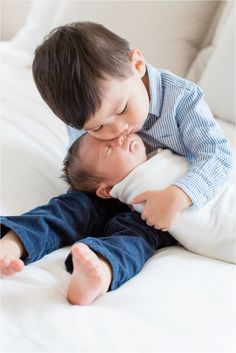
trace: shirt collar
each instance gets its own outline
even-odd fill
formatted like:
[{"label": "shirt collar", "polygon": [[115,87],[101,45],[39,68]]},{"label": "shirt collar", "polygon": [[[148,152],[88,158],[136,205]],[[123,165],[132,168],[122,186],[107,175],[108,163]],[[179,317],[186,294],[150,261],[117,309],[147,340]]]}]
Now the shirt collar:
[{"label": "shirt collar", "polygon": [[150,64],[146,64],[147,72],[148,73],[149,85],[150,100],[149,109],[149,114],[152,114],[156,116],[160,116],[161,106],[162,97],[162,93],[161,76],[159,71],[151,65]]}]

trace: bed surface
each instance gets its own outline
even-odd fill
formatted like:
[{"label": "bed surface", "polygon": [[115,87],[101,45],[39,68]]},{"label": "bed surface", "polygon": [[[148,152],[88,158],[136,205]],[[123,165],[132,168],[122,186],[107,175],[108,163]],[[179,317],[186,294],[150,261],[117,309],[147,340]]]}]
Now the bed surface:
[{"label": "bed surface", "polygon": [[94,303],[87,307],[71,306],[65,299],[66,290],[70,275],[65,272],[63,262],[70,248],[61,249],[33,264],[26,267],[24,271],[11,278],[3,278],[2,283],[1,344],[5,352],[153,352],[233,352],[235,347],[235,336],[236,314],[235,302],[236,294],[235,266],[206,258],[191,253],[176,245],[175,247],[161,250],[148,261],[141,273],[115,291],[98,298]]}]

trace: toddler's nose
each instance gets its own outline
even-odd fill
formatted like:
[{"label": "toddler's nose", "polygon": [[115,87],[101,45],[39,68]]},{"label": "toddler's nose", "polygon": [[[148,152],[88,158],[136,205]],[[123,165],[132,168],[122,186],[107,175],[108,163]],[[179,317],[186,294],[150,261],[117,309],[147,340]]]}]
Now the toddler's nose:
[{"label": "toddler's nose", "polygon": [[129,124],[125,122],[121,121],[114,123],[112,127],[112,131],[114,138],[116,138],[120,136],[125,135],[129,132]]}]

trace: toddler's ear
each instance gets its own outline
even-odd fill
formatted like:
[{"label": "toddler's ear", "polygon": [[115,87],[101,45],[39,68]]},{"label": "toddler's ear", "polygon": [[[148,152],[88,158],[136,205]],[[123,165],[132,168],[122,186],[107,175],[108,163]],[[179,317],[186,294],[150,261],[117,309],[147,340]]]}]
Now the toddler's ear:
[{"label": "toddler's ear", "polygon": [[99,186],[96,191],[96,195],[102,198],[112,198],[112,195],[111,197],[110,192],[112,188],[112,186],[111,185],[103,184]]},{"label": "toddler's ear", "polygon": [[134,72],[138,73],[140,77],[143,77],[145,75],[146,71],[145,59],[144,58],[141,51],[138,49],[134,48],[130,50],[129,54],[129,58],[134,70]]}]

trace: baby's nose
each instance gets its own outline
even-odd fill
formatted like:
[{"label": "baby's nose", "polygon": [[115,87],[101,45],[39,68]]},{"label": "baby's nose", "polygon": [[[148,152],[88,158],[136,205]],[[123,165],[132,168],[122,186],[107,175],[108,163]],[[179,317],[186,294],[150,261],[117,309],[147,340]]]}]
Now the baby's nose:
[{"label": "baby's nose", "polygon": [[122,135],[118,137],[116,143],[117,141],[117,143],[120,147],[123,143],[126,137],[123,135]]}]

